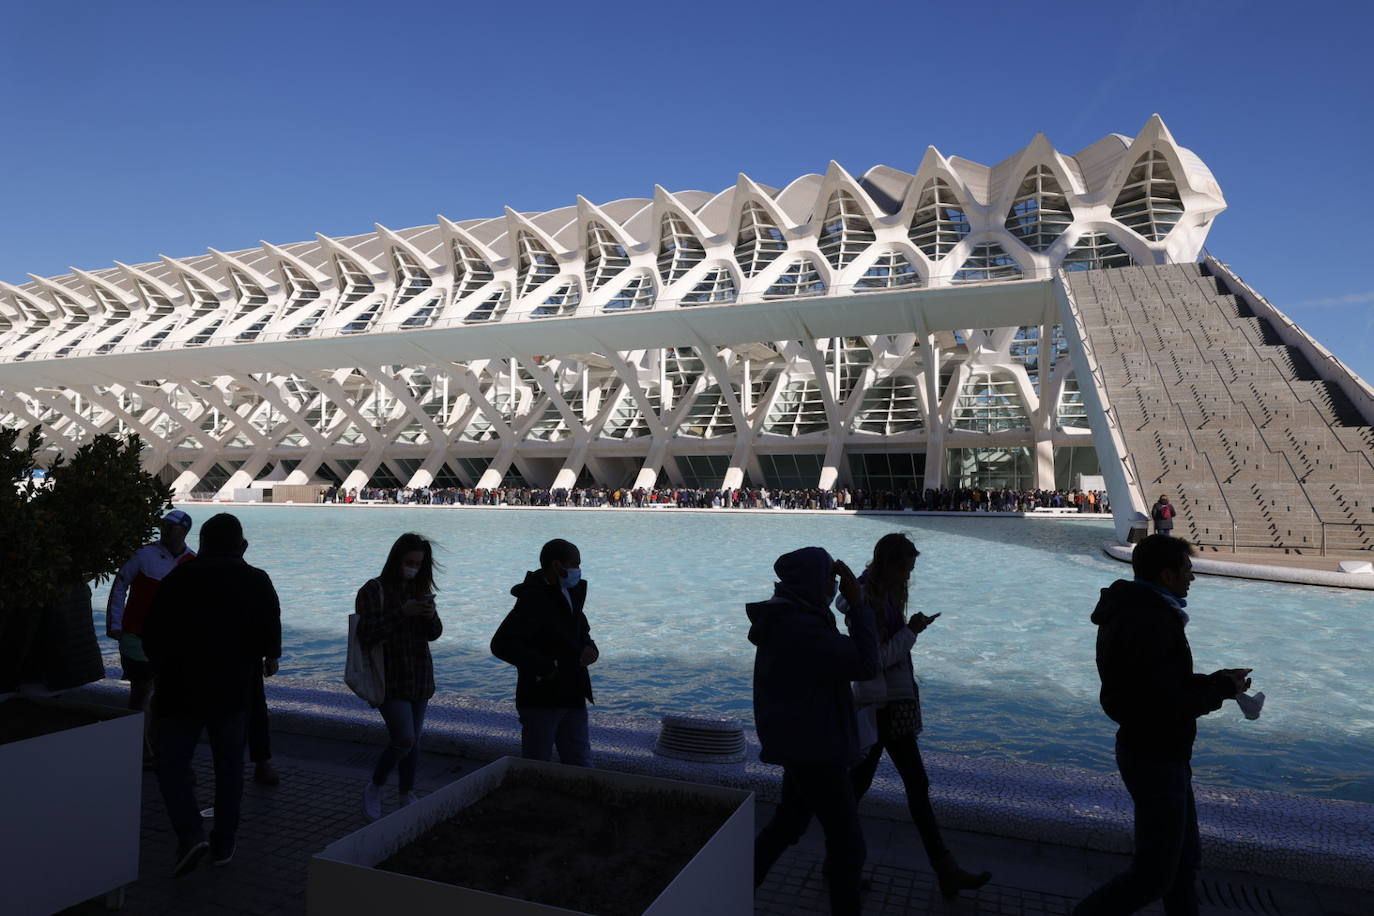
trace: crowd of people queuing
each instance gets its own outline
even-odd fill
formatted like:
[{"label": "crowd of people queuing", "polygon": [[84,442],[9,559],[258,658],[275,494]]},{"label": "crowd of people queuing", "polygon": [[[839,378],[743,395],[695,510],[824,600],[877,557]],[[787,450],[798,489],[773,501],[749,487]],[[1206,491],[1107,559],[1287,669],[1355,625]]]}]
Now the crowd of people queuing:
[{"label": "crowd of people queuing", "polygon": [[1111,507],[1107,491],[1090,490],[959,488],[889,490],[839,489],[704,489],[699,487],[546,489],[525,487],[503,487],[492,489],[452,487],[354,488],[330,487],[321,496],[325,503],[376,502],[421,505],[650,508],[657,507],[744,509],[789,509],[871,511],[1032,512],[1041,509],[1063,509],[1086,513],[1110,513]]},{"label": "crowd of people queuing", "polygon": [[[911,816],[942,894],[949,898],[989,882],[990,872],[963,870],[942,839],[918,742],[924,720],[912,656],[917,640],[942,614],[912,610],[911,581],[920,552],[905,532],[882,536],[861,576],[821,547],[803,547],[776,558],[771,597],[744,605],[755,656],[752,699],[762,762],[782,767],[781,798],[754,841],[754,884],[760,885],[782,853],[800,839],[814,816],[826,836],[825,874],[833,915],[858,916],[866,845],[857,808],[886,752],[903,783]],[[191,519],[177,509],[166,517],[158,547],[161,578],[152,588],[137,647],[125,639],[135,619],[122,599],[111,604],[111,633],[118,632],[128,675],[141,671],[136,654],[143,654],[152,677],[153,739],[158,780],[178,842],[173,875],[190,874],[208,850],[216,866],[233,859],[251,711],[263,677],[276,673],[281,652],[280,604],[268,574],[244,562],[248,543],[238,518],[223,512],[202,525],[199,555],[184,546]],[[1117,723],[1116,760],[1135,810],[1135,852],[1130,868],[1077,904],[1075,916],[1130,913],[1162,897],[1168,913],[1197,912],[1195,882],[1201,853],[1189,764],[1199,719],[1232,698],[1258,716],[1246,668],[1195,674],[1185,631],[1193,552],[1187,541],[1156,533],[1134,547],[1133,576],[1106,587],[1093,612],[1102,710]],[[489,641],[492,655],[516,668],[515,702],[524,757],[592,767],[587,708],[593,697],[590,669],[601,657],[588,618],[588,584],[577,545],[557,537],[542,545],[535,568],[509,590],[515,602]],[[375,687],[363,693],[351,677],[347,683],[378,711],[389,736],[362,791],[362,811],[371,820],[382,816],[384,786],[397,773],[399,806],[416,803],[415,778],[427,705],[436,691],[431,643],[442,635],[432,543],[420,534],[405,533],[392,544],[379,574],[363,583],[355,596],[356,624],[349,631],[351,673],[355,646],[377,666]],[[215,769],[215,825],[207,843],[189,779],[191,754],[202,732],[208,732]]]}]

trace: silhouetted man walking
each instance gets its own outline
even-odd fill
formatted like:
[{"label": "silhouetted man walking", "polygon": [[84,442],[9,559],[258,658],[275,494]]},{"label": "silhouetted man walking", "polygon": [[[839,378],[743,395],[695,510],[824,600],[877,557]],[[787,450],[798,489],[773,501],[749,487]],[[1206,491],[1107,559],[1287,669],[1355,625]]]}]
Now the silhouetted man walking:
[{"label": "silhouetted man walking", "polygon": [[[243,784],[243,759],[250,708],[261,672],[271,676],[277,671],[281,637],[279,600],[268,575],[242,560],[248,545],[238,518],[223,512],[202,525],[199,556],[177,567],[162,580],[144,625],[143,642],[155,675],[154,710],[157,777],[178,842],[173,874],[178,877],[195,869],[208,847],[215,865],[226,865],[234,855]],[[191,783],[191,759],[202,730],[208,733],[215,769],[214,825],[208,845]]]},{"label": "silhouetted man walking", "polygon": [[[754,671],[754,706],[761,761],[783,766],[781,800],[771,820],[755,839],[755,887],[760,885],[782,852],[800,839],[814,814],[824,830],[831,911],[836,916],[858,916],[860,909],[860,874],[866,852],[849,771],[859,757],[856,713],[849,682],[867,680],[880,671],[875,620],[850,569],[819,547],[806,547],[779,557],[773,566],[778,579],[771,599],[745,605],[751,623],[748,638],[757,647]],[[850,609],[849,637],[840,632],[830,605],[836,593],[836,579]]]},{"label": "silhouetted man walking", "polygon": [[1075,916],[1118,916],[1131,913],[1162,897],[1168,916],[1187,916],[1198,913],[1195,880],[1200,861],[1200,843],[1191,778],[1191,756],[1197,720],[1249,688],[1248,669],[1222,669],[1207,675],[1194,673],[1190,647],[1184,631],[1189,618],[1184,610],[1192,573],[1192,547],[1185,541],[1156,533],[1137,544],[1132,555],[1134,581],[1119,580],[1104,590],[1091,619],[1097,626],[1097,665],[1101,680],[1100,702],[1107,715],[1117,722],[1116,756],[1120,773],[1134,804],[1135,848],[1130,868],[1090,894],[1074,910]]}]

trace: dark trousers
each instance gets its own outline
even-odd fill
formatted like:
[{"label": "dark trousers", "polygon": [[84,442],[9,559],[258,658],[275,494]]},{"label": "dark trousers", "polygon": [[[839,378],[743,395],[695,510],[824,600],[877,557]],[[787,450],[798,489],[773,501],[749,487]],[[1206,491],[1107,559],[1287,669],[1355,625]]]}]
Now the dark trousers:
[{"label": "dark trousers", "polygon": [[1162,763],[1137,759],[1117,751],[1118,766],[1134,807],[1134,856],[1128,869],[1093,892],[1074,909],[1074,916],[1116,916],[1131,913],[1161,898],[1167,916],[1194,916],[1199,912],[1195,884],[1200,861],[1200,842],[1189,763]]},{"label": "dark trousers", "polygon": [[249,715],[247,730],[247,740],[250,760],[254,763],[269,761],[272,757],[269,726],[269,719],[263,678],[260,674],[255,680],[253,697]]},{"label": "dark trousers", "polygon": [[833,916],[857,916],[860,912],[860,873],[867,854],[847,767],[841,764],[784,766],[781,800],[772,818],[756,836],[754,852],[754,884],[760,886],[782,852],[802,838],[814,814],[824,831],[826,847],[826,870]]},{"label": "dark trousers", "polygon": [[374,769],[372,780],[375,785],[384,785],[393,767],[398,770],[399,788],[403,794],[413,788],[418,765],[419,741],[427,705],[426,700],[414,701],[397,699],[384,701],[379,708],[388,730],[388,744],[380,756]]},{"label": "dark trousers", "polygon": [[549,708],[523,706],[517,707],[522,729],[522,758],[552,762],[555,745],[561,764],[592,767],[590,747],[588,714],[586,708]]},{"label": "dark trousers", "polygon": [[887,707],[877,709],[878,741],[850,773],[856,804],[869,789],[883,752],[887,751],[902,781],[911,818],[920,835],[925,852],[932,865],[948,854],[931,805],[929,793],[929,781],[915,736],[893,737],[890,733],[890,716]]},{"label": "dark trousers", "polygon": [[248,716],[247,709],[235,712],[215,715],[158,717],[156,724],[156,769],[160,789],[180,845],[184,846],[204,839],[203,823],[191,780],[191,760],[202,731],[208,733],[215,773],[214,819],[211,839],[218,849],[232,845],[240,818],[243,778],[242,765]]}]

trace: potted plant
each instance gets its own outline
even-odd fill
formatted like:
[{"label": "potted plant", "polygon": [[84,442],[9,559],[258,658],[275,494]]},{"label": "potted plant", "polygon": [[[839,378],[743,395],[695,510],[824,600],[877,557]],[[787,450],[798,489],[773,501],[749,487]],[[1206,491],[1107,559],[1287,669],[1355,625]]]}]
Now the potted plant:
[{"label": "potted plant", "polygon": [[[105,671],[96,636],[89,583],[109,577],[150,535],[170,502],[167,488],[141,468],[139,438],[98,437],[66,460],[59,456],[40,472],[41,433],[35,428],[21,445],[16,430],[0,430],[0,575],[0,773],[0,807],[11,825],[0,841],[0,884],[5,887],[6,913],[50,913],[119,888],[137,879],[141,798],[142,714],[52,699],[49,694],[104,678]],[[92,778],[91,760],[100,760],[99,778]]]},{"label": "potted plant", "polygon": [[345,916],[386,911],[414,914],[590,914],[594,916],[752,915],[753,794],[746,791],[505,757],[335,842],[312,858],[308,874],[307,913]]}]

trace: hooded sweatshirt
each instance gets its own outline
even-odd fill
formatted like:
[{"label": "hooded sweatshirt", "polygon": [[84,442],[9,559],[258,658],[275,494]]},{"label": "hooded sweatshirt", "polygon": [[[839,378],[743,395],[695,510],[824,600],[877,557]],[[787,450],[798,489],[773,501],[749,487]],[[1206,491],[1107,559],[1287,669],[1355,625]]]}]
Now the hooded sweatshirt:
[{"label": "hooded sweatshirt", "polygon": [[1219,708],[1224,700],[1235,696],[1234,682],[1222,674],[1207,675],[1194,673],[1191,651],[1184,631],[1185,617],[1151,586],[1122,579],[1105,588],[1090,620],[1098,626],[1096,660],[1101,681],[1100,702],[1107,715],[1119,724],[1117,743],[1119,752],[1144,760],[1173,763],[1189,761],[1196,734],[1196,719]]},{"label": "hooded sweatshirt", "polygon": [[850,615],[849,636],[840,633],[830,607],[834,562],[826,550],[809,546],[779,557],[773,568],[778,577],[771,600],[745,605],[751,625],[747,639],[757,647],[754,672],[754,713],[763,762],[784,765],[851,765],[860,755],[850,681],[871,679],[879,671],[876,632],[872,611],[863,605]]}]

